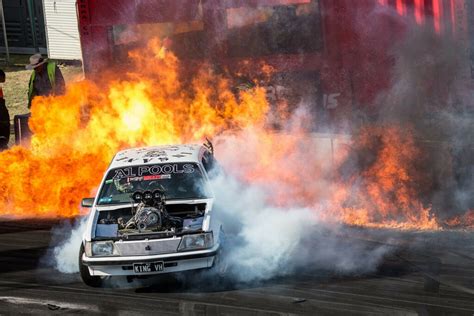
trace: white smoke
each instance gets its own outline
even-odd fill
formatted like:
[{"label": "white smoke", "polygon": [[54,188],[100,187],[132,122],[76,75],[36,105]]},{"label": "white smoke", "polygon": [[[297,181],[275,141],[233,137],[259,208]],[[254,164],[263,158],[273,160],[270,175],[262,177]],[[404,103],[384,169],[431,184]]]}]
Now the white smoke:
[{"label": "white smoke", "polygon": [[283,209],[270,206],[265,203],[268,198],[261,189],[250,184],[239,183],[236,179],[230,176],[221,175],[212,182],[216,196],[216,209],[222,222],[227,241],[225,245],[225,263],[229,265],[230,273],[240,281],[250,281],[264,279],[268,279],[277,275],[289,274],[293,268],[289,263],[295,250],[300,244],[302,239],[316,222],[316,218],[309,209]]},{"label": "white smoke", "polygon": [[79,263],[78,265],[79,252],[83,234],[86,228],[87,218],[83,218],[72,226],[70,225],[64,225],[55,229],[56,230],[52,233],[57,235],[68,236],[68,238],[62,243],[54,247],[53,252],[53,257],[54,267],[59,271],[63,273],[75,273],[79,272]]},{"label": "white smoke", "polygon": [[[243,131],[231,136],[222,136],[216,140],[217,156],[227,172],[221,174],[212,181],[216,200],[216,212],[220,215],[227,241],[225,245],[225,261],[228,267],[228,276],[234,280],[247,282],[265,280],[278,276],[289,275],[303,271],[318,269],[329,270],[339,273],[364,273],[374,271],[391,249],[382,244],[371,244],[364,240],[353,239],[342,236],[351,232],[343,226],[320,220],[322,213],[327,217],[330,207],[325,199],[315,204],[302,202],[298,195],[302,188],[325,195],[330,192],[328,179],[324,177],[327,168],[331,168],[330,160],[329,139],[316,139],[309,142],[313,147],[308,149],[308,135],[301,138],[301,142],[293,138],[292,151],[283,156],[277,154],[277,147],[270,163],[273,165],[266,170],[259,170],[248,164],[263,166],[259,160],[264,153],[265,136],[257,137],[255,131]],[[262,172],[268,176],[268,181],[243,181],[251,172]],[[295,185],[284,181],[284,170],[289,171],[301,181]],[[280,206],[277,201],[278,199],[300,201],[289,206]],[[320,173],[306,174],[317,169]],[[324,166],[321,170],[310,166]],[[239,155],[235,154],[235,148],[239,148]],[[280,171],[282,178],[274,176]]]},{"label": "white smoke", "polygon": [[267,197],[257,186],[242,183],[230,176],[221,176],[213,181],[216,197],[216,209],[220,214],[227,240],[225,247],[225,261],[228,267],[228,277],[234,280],[244,282],[265,280],[278,276],[290,275],[302,271],[328,270],[340,274],[365,273],[374,271],[386,255],[390,253],[392,249],[384,244],[375,244],[345,236],[352,232],[342,226],[330,226],[326,223],[318,221],[317,213],[314,209],[302,208],[278,208],[266,204]]}]

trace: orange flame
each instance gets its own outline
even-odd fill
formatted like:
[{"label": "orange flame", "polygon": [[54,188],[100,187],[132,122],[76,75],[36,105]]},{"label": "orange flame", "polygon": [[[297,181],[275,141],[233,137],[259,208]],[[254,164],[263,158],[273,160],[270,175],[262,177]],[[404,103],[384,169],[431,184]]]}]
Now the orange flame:
[{"label": "orange flame", "polygon": [[238,98],[232,94],[227,80],[202,70],[186,88],[178,79],[178,60],[170,53],[163,50],[158,39],[149,40],[147,49],[130,53],[131,71],[119,79],[98,84],[86,80],[69,86],[65,96],[36,98],[33,103],[30,125],[34,133],[30,148],[15,147],[0,154],[0,176],[3,180],[0,186],[0,216],[23,217],[68,217],[77,215],[80,211],[78,207],[81,198],[92,195],[114,153],[124,147],[197,141],[224,130],[262,123],[268,108],[263,90],[258,88],[241,92]]},{"label": "orange flame", "polygon": [[301,207],[311,209],[319,219],[331,223],[380,228],[384,227],[400,229],[441,229],[447,226],[474,226],[474,212],[442,222],[435,217],[429,206],[424,204],[419,195],[424,180],[416,165],[423,158],[410,130],[395,126],[365,127],[353,139],[336,135],[326,136],[304,132],[307,116],[302,112],[287,118],[286,125],[291,126],[289,133],[277,133],[266,126],[269,108],[263,87],[240,91],[236,97],[229,80],[212,73],[206,65],[189,80],[183,81],[179,71],[180,65],[175,56],[162,47],[157,39],[151,39],[144,50],[130,52],[129,72],[118,79],[107,76],[100,82],[84,81],[70,85],[65,96],[34,99],[30,124],[34,134],[29,148],[15,147],[0,154],[0,217],[71,217],[80,214],[79,202],[84,197],[93,195],[110,160],[117,151],[127,147],[201,141],[205,137],[218,136],[216,142],[218,158],[227,170],[242,180],[257,186],[267,192],[269,205],[287,208]]},{"label": "orange flame", "polygon": [[469,211],[462,215],[453,217],[450,218],[445,221],[445,225],[449,227],[456,228],[468,228],[473,229],[474,227],[474,210],[469,210]]},{"label": "orange flame", "polygon": [[[410,131],[403,131],[395,127],[364,129],[356,141],[357,151],[368,151],[375,156],[375,161],[366,168],[362,167],[362,173],[354,175],[350,182],[351,194],[355,191],[357,192],[355,204],[359,205],[359,209],[349,208],[343,208],[344,218],[357,218],[357,213],[361,211],[362,216],[356,221],[367,226],[380,227],[385,226],[400,228],[437,229],[438,225],[435,218],[430,213],[430,209],[423,206],[418,197],[419,193],[417,186],[420,182],[416,168],[415,162],[421,158],[421,153],[415,145],[413,137]],[[376,144],[372,143],[375,139]]]},{"label": "orange flame", "polygon": [[[313,209],[321,220],[351,225],[373,227],[387,227],[399,229],[440,229],[436,220],[429,207],[425,207],[419,199],[418,186],[420,182],[415,163],[422,153],[416,147],[412,135],[409,131],[403,132],[397,127],[364,128],[357,138],[350,140],[324,138],[295,131],[290,135],[252,131],[250,136],[242,137],[231,142],[228,146],[242,148],[246,148],[239,157],[225,157],[224,161],[228,164],[229,170],[237,170],[238,177],[241,169],[245,181],[266,188],[270,202],[287,208],[298,207],[305,207]],[[219,152],[228,152],[230,148],[220,148]],[[258,152],[259,156],[256,160],[254,152]]]}]

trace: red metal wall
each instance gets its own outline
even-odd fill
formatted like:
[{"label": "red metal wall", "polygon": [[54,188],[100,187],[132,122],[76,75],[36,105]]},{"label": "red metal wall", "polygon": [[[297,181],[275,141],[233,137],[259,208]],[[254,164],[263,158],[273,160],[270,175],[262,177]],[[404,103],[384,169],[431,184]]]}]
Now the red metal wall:
[{"label": "red metal wall", "polygon": [[[362,109],[369,108],[374,97],[382,90],[389,87],[393,60],[389,52],[392,46],[402,38],[410,21],[431,27],[438,33],[451,32],[459,37],[467,35],[465,1],[463,0],[320,0],[324,43],[324,48],[322,52],[300,55],[276,55],[252,59],[253,64],[267,63],[279,71],[289,71],[308,70],[319,71],[321,78],[321,87],[325,96],[338,95],[338,109],[329,109],[333,116],[341,115],[346,116],[355,108]],[[111,38],[110,29],[111,25],[189,20],[197,13],[199,0],[77,0],[83,58],[86,74],[91,75],[112,63]],[[203,5],[203,18],[205,26],[211,35],[210,39],[217,38],[224,23],[222,11],[229,7],[254,6],[261,4],[286,4],[290,0],[206,0]],[[241,59],[222,58],[221,62],[231,69],[241,68]],[[216,52],[215,59],[221,58]]]}]

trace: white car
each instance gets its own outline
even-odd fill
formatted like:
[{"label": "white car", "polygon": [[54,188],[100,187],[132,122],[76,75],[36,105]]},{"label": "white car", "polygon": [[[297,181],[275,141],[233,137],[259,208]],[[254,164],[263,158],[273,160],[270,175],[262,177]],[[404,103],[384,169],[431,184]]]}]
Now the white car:
[{"label": "white car", "polygon": [[82,206],[91,208],[79,255],[79,262],[81,277],[86,284],[92,286],[100,286],[104,276],[142,276],[209,268],[213,266],[220,248],[221,225],[215,218],[213,207],[213,196],[209,183],[209,174],[216,164],[213,154],[212,144],[203,145],[185,145],[150,147],[124,150],[116,154],[104,176],[96,197],[83,199]]}]

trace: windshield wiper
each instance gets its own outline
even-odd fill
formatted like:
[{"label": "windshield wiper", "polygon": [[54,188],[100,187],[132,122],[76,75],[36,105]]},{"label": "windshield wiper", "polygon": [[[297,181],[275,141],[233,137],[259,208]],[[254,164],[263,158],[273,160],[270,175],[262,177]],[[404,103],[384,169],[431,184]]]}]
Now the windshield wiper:
[{"label": "windshield wiper", "polygon": [[112,201],[103,202],[99,202],[98,205],[110,205],[123,204],[130,203],[126,201],[114,200],[110,200]]}]

